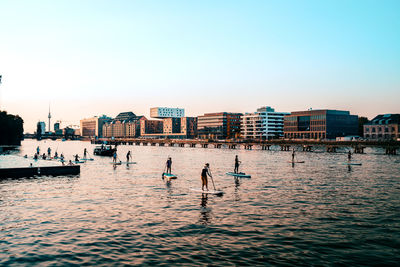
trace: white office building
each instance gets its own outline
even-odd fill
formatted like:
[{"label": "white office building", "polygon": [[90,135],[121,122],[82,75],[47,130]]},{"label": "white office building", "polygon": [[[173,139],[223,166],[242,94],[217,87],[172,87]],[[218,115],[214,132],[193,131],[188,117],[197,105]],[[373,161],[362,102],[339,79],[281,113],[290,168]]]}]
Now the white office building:
[{"label": "white office building", "polygon": [[180,118],[185,117],[185,114],[184,109],[176,108],[158,107],[154,107],[150,109],[150,117],[155,118]]},{"label": "white office building", "polygon": [[246,113],[242,116],[241,121],[241,137],[245,139],[269,139],[283,137],[284,116],[291,114],[286,112],[277,112],[272,108],[267,106],[257,109],[257,112],[251,113]]}]

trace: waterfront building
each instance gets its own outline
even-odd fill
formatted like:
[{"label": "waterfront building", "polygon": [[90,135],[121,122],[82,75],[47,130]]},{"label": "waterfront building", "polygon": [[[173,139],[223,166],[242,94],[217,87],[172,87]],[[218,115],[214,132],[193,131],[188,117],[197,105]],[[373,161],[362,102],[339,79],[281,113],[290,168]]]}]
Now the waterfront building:
[{"label": "waterfront building", "polygon": [[81,136],[88,137],[102,137],[103,135],[102,130],[103,132],[103,127],[104,123],[110,122],[112,119],[104,115],[100,117],[94,116],[96,117],[88,118],[80,120],[80,130]]},{"label": "waterfront building", "polygon": [[161,119],[166,118],[181,118],[185,116],[185,112],[184,109],[176,108],[158,107],[154,107],[150,109],[150,117],[153,118],[157,118]]},{"label": "waterfront building", "polygon": [[328,110],[313,110],[293,112],[291,114],[284,117],[284,137],[292,139],[334,139],[337,137],[341,137],[351,135],[357,135],[358,131],[358,115],[350,115],[350,111]]},{"label": "waterfront building", "polygon": [[166,134],[180,133],[181,131],[181,118],[164,118],[163,121],[163,133]]},{"label": "waterfront building", "polygon": [[284,116],[291,114],[284,112],[276,112],[272,107],[267,106],[259,108],[256,112],[252,113],[245,113],[241,118],[241,138],[248,139],[267,139],[278,138],[283,137]]},{"label": "waterfront building", "polygon": [[242,113],[236,113],[220,112],[218,113],[208,113],[198,117],[197,126],[197,130],[199,138],[206,139],[220,139],[235,138],[239,137],[240,133],[240,125]]},{"label": "waterfront building", "polygon": [[162,134],[163,132],[163,121],[161,120],[154,120],[142,119],[140,122],[140,135],[143,136],[147,135],[148,134]]},{"label": "waterfront building", "polygon": [[140,135],[140,119],[144,116],[137,116],[132,112],[120,112],[113,120],[106,122],[103,126],[103,137],[109,137],[109,138],[113,137],[117,138],[132,137],[130,138],[136,137]]},{"label": "waterfront building", "polygon": [[377,116],[369,122],[364,124],[363,128],[364,132],[364,138],[371,140],[395,140],[400,138],[399,127],[400,129],[400,114],[382,114]]},{"label": "waterfront building", "polygon": [[186,138],[195,138],[197,135],[197,117],[184,117],[182,118],[181,119],[181,128],[180,132],[186,136]]}]

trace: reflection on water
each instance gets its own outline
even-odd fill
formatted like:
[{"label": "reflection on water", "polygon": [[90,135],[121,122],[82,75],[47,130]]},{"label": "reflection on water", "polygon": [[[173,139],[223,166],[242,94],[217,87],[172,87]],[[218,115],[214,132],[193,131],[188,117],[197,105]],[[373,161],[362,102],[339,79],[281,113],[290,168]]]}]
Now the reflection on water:
[{"label": "reflection on water", "polygon": [[208,198],[208,194],[203,194],[205,193],[201,194],[201,205],[200,218],[199,222],[202,224],[206,225],[210,223],[211,221],[211,208],[208,208],[207,206]]},{"label": "reflection on water", "polygon": [[[352,156],[355,162],[361,162],[362,166],[346,165],[347,153],[323,153],[323,147],[312,153],[297,152],[298,160],[306,162],[301,164],[290,164],[291,152],[279,151],[256,151],[168,147],[119,146],[119,158],[124,158],[128,150],[132,150],[134,164],[113,165],[110,158],[98,157],[81,165],[81,175],[72,177],[47,177],[0,181],[0,265],[85,265],[149,264],[210,265],[269,265],[326,265],[330,263],[345,265],[369,265],[373,263],[396,265],[400,260],[398,251],[400,236],[400,156],[385,156],[380,148],[367,149],[366,154]],[[65,155],[67,160],[77,153],[82,156],[85,147],[91,153],[94,146],[86,142],[62,142],[25,140],[19,154],[0,158],[0,166],[28,166],[33,160],[20,158],[25,154],[32,156],[38,144],[43,152],[49,147]],[[200,174],[205,162],[211,163],[216,188],[224,191],[223,197],[193,192],[190,188],[201,188]],[[233,169],[236,153],[242,163],[241,170],[252,175],[250,179],[235,178],[224,173]],[[163,172],[168,155],[172,157],[174,173],[179,177],[175,180],[164,180],[160,177]],[[39,161],[32,164],[61,164],[53,161]]]}]

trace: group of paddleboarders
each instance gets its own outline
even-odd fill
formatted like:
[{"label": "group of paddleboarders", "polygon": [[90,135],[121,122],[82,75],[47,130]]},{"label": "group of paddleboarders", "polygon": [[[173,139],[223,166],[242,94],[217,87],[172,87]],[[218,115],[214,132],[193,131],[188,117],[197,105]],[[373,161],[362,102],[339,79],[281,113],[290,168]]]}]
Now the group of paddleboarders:
[{"label": "group of paddleboarders", "polygon": [[[207,192],[209,190],[208,187],[208,177],[212,178],[211,172],[210,169],[210,164],[206,162],[201,172],[202,190],[202,191],[206,191],[204,189],[205,186]],[[172,166],[172,158],[169,156],[166,162],[166,170],[165,174],[171,174]],[[235,157],[235,162],[234,173],[239,173],[239,168],[241,161],[240,162],[237,154]],[[163,177],[164,179],[164,175],[163,173]]]}]

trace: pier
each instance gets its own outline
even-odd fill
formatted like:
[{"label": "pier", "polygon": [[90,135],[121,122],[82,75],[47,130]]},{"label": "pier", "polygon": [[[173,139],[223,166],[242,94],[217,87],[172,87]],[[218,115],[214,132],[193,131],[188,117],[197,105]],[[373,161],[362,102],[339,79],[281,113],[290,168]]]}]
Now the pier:
[{"label": "pier", "polygon": [[36,167],[14,168],[0,168],[0,180],[4,179],[13,178],[25,178],[39,176],[57,176],[72,175],[76,175],[80,173],[80,167],[78,164],[73,166],[58,166]]},{"label": "pier", "polygon": [[383,149],[386,155],[397,155],[400,147],[400,141],[329,141],[307,140],[269,140],[257,141],[237,140],[233,141],[229,140],[215,140],[193,139],[154,139],[132,138],[118,138],[114,139],[103,138],[96,140],[91,140],[91,144],[99,144],[106,141],[108,144],[115,145],[158,146],[162,147],[166,146],[171,147],[181,147],[198,148],[233,149],[256,150],[262,150],[269,151],[272,146],[278,146],[281,151],[290,151],[294,149],[297,151],[310,152],[310,153],[315,152],[315,147],[322,146],[324,151],[331,153],[337,153],[342,149],[350,149],[356,154],[364,154],[367,147],[379,147]]}]

